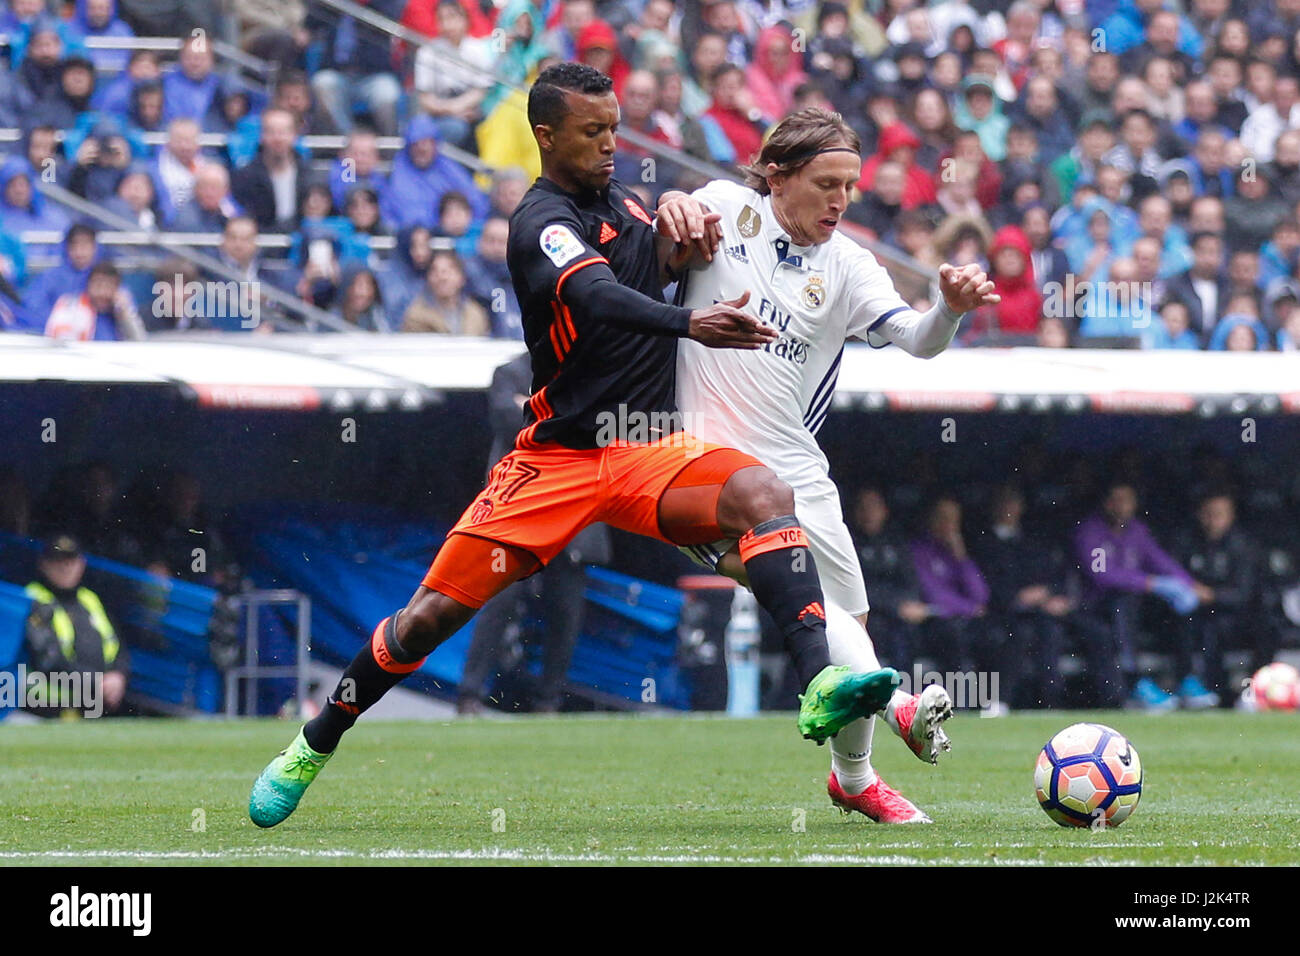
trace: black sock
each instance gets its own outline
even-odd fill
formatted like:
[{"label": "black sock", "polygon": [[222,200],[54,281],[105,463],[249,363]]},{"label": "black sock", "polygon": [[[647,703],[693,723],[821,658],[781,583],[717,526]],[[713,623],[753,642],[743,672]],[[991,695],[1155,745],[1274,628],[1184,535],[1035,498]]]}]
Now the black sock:
[{"label": "black sock", "polygon": [[803,531],[794,514],[762,522],[740,540],[740,551],[752,590],[758,603],[772,615],[783,635],[785,646],[793,661],[801,688],[806,688],[814,676],[830,664],[822,591],[815,563]]},{"label": "black sock", "polygon": [[[353,726],[361,713],[370,708],[420,664],[424,658],[414,659],[399,646],[396,636],[396,613],[380,622],[371,638],[349,664],[320,714],[304,725],[303,733],[308,746],[318,753],[331,753],[337,746],[343,734]],[[381,666],[380,660],[388,666]]]}]

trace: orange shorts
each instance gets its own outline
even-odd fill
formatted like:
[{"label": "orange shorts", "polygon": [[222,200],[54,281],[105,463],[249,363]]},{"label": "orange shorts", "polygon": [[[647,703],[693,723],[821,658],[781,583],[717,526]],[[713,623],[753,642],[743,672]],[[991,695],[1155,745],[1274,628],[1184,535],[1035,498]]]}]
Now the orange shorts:
[{"label": "orange shorts", "polygon": [[[470,504],[452,530],[422,583],[470,606],[479,606],[510,583],[554,559],[583,528],[596,522],[674,544],[694,544],[726,537],[716,523],[716,500],[729,476],[743,468],[762,465],[756,458],[734,449],[701,441],[681,431],[652,443],[622,443],[594,449],[572,449],[556,444],[512,451],[493,468],[484,491]],[[659,526],[659,503],[666,490],[697,487],[712,501],[701,501],[696,511],[707,516],[688,529],[678,528],[674,537],[691,539],[671,541]],[[500,554],[495,568],[480,568],[501,544],[526,552],[538,561],[532,568],[513,567],[504,575]]]}]

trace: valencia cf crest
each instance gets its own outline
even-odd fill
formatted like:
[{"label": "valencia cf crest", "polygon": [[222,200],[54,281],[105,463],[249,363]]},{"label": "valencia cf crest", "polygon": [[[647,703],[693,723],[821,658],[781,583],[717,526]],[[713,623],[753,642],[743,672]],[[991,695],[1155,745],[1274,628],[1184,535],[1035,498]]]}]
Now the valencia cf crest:
[{"label": "valencia cf crest", "polygon": [[624,203],[631,214],[636,218],[648,225],[653,225],[651,218],[645,210],[636,202],[630,198],[625,198]]},{"label": "valencia cf crest", "polygon": [[489,498],[484,498],[475,503],[471,512],[470,521],[471,524],[478,524],[486,520],[492,513],[494,509],[494,502]]},{"label": "valencia cf crest", "polygon": [[809,309],[819,309],[826,300],[826,293],[823,280],[820,276],[811,276],[802,291],[802,300],[805,307]]},{"label": "valencia cf crest", "polygon": [[761,215],[747,204],[742,210],[737,219],[737,227],[741,236],[747,238],[753,238],[758,235],[761,228]]}]

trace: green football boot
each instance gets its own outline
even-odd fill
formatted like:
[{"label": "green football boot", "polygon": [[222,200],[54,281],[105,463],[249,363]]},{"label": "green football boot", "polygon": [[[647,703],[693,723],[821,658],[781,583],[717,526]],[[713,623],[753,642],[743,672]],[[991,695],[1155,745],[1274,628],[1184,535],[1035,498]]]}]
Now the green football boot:
[{"label": "green football boot", "polygon": [[827,666],[815,676],[799,699],[801,703],[798,726],[803,737],[816,741],[819,746],[854,720],[872,714],[885,707],[902,678],[891,667],[864,673],[853,672],[849,666]]},{"label": "green football boot", "polygon": [[306,790],[332,754],[322,754],[310,749],[301,730],[290,745],[270,762],[253,784],[249,802],[249,816],[256,825],[263,828],[273,827],[287,818],[296,808]]}]

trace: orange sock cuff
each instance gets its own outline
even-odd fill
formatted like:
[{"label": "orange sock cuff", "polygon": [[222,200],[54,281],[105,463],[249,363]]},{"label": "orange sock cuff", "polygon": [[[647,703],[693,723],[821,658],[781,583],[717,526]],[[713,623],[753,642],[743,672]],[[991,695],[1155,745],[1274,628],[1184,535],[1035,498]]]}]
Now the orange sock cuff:
[{"label": "orange sock cuff", "polygon": [[422,658],[414,662],[403,662],[396,659],[388,648],[385,632],[392,617],[387,617],[378,624],[373,632],[370,644],[372,656],[379,667],[387,672],[397,674],[408,674],[418,669],[426,658]]},{"label": "orange sock cuff", "polygon": [[757,528],[748,532],[739,539],[739,553],[743,562],[747,562],[752,558],[773,551],[798,547],[808,547],[808,541],[802,527],[795,525],[775,529],[756,534]]}]

